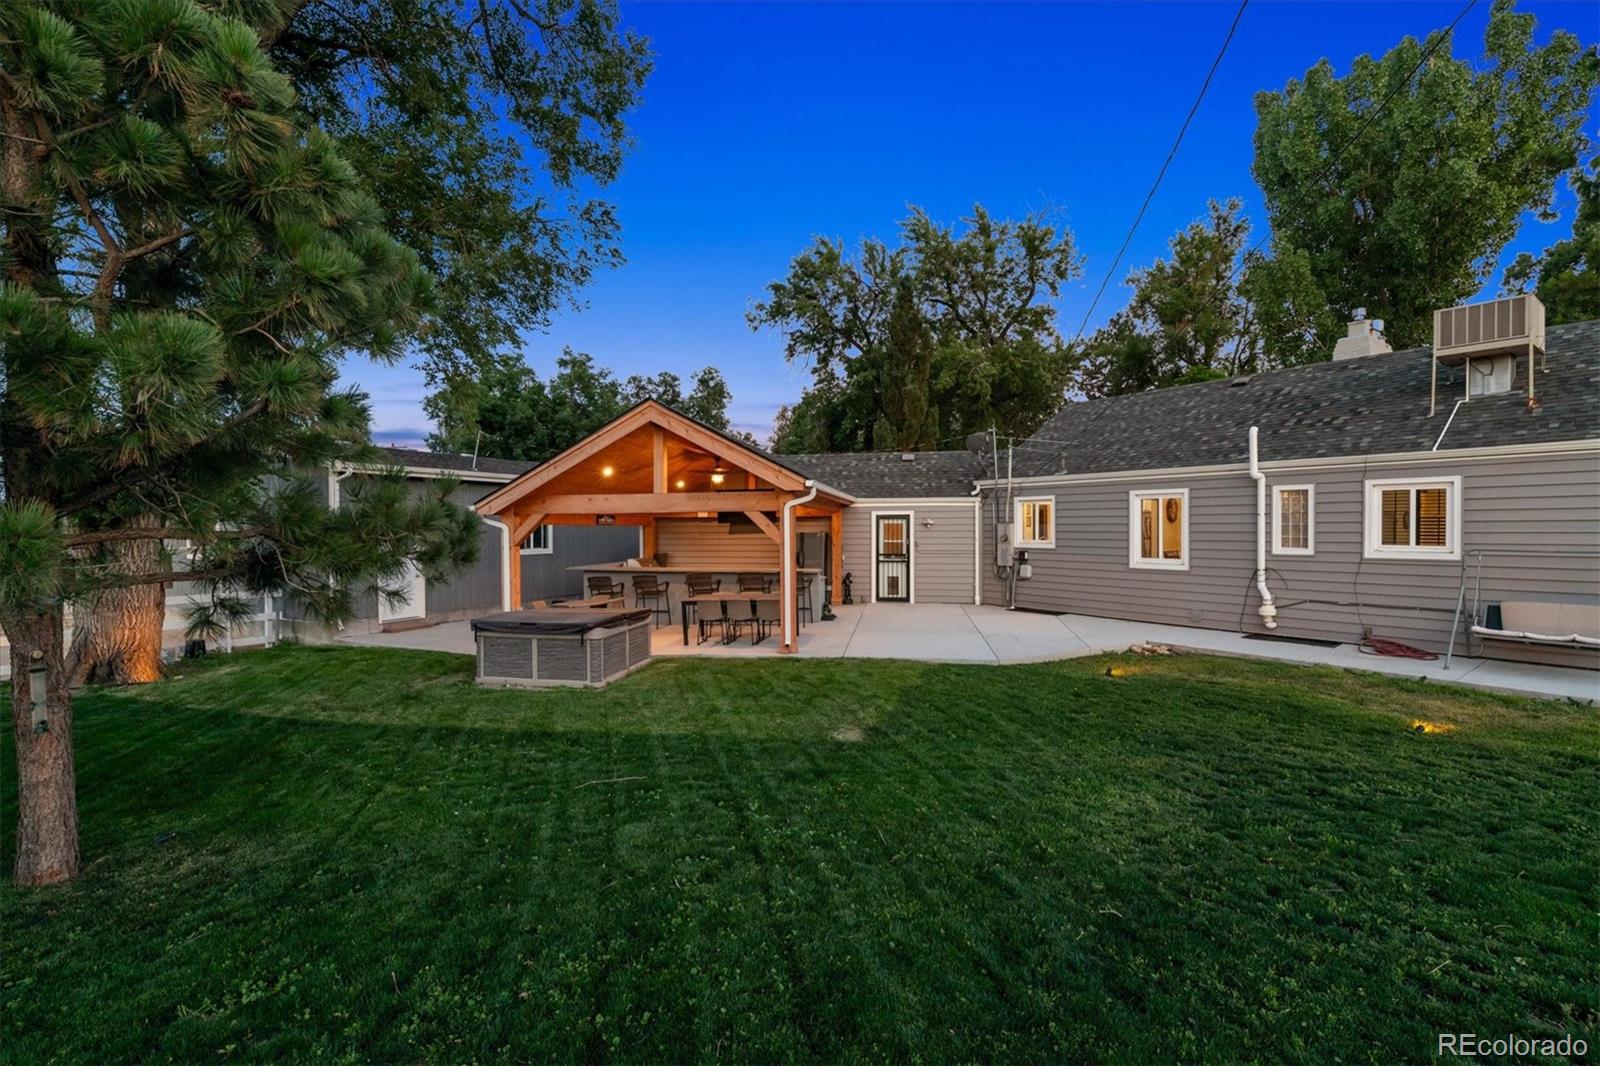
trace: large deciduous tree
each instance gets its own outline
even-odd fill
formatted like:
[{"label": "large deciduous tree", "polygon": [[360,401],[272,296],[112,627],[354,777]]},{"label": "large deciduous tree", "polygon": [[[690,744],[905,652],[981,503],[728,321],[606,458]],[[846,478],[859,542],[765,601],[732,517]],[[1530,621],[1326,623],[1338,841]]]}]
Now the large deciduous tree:
[{"label": "large deciduous tree", "polygon": [[0,9],[0,195],[6,225],[0,250],[0,464],[0,621],[11,643],[12,722],[18,766],[17,881],[29,885],[69,879],[79,871],[70,683],[83,647],[66,645],[65,609],[119,590],[165,583],[172,573],[111,548],[187,539],[193,556],[184,577],[211,591],[193,624],[204,632],[240,615],[251,596],[280,591],[327,618],[347,615],[356,583],[369,581],[389,595],[409,556],[436,575],[472,558],[477,522],[442,495],[413,496],[396,472],[351,493],[349,507],[330,512],[296,470],[359,453],[369,435],[364,396],[334,388],[338,362],[350,350],[396,355],[427,302],[430,286],[414,255],[384,232],[382,212],[330,138],[296,120],[293,88],[261,51],[257,27],[184,0],[87,0],[71,4],[15,0]]},{"label": "large deciduous tree", "polygon": [[1225,203],[1211,202],[1207,217],[1191,224],[1170,240],[1170,257],[1133,271],[1127,283],[1135,290],[1128,306],[1085,342],[1075,374],[1077,390],[1090,397],[1137,391],[1229,374],[1254,367],[1255,360],[1249,309],[1233,280],[1250,229],[1237,199]]},{"label": "large deciduous tree", "polygon": [[1600,159],[1593,159],[1586,170],[1574,171],[1571,181],[1578,200],[1571,237],[1557,242],[1537,256],[1526,253],[1519,255],[1507,269],[1504,286],[1506,293],[1535,292],[1546,308],[1547,322],[1553,325],[1600,318]]},{"label": "large deciduous tree", "polygon": [[[786,279],[772,283],[747,316],[751,328],[773,327],[783,331],[787,359],[809,364],[814,380],[798,403],[780,412],[773,444],[779,451],[864,450],[873,446],[879,423],[919,441],[947,440],[1000,424],[1020,433],[1030,432],[1054,412],[1071,374],[1067,355],[1055,325],[1060,287],[1081,272],[1071,233],[1036,215],[1019,220],[996,220],[978,205],[959,232],[915,208],[902,224],[897,247],[871,238],[852,259],[840,241],[821,238],[792,261]],[[919,408],[935,412],[935,430],[906,422]],[[928,349],[906,341],[923,333]],[[898,336],[890,338],[899,305]],[[927,373],[916,364],[927,358]]]},{"label": "large deciduous tree", "polygon": [[621,382],[609,369],[597,365],[590,354],[567,350],[556,360],[556,373],[545,381],[518,355],[493,356],[477,376],[456,378],[428,395],[423,406],[437,427],[428,444],[439,450],[538,461],[552,457],[621,414],[628,407],[645,399],[656,399],[712,427],[727,431],[731,394],[719,370],[709,366],[694,374],[691,392],[683,394],[681,378],[667,370],[652,376],[633,375]]},{"label": "large deciduous tree", "polygon": [[[1526,211],[1549,212],[1559,178],[1582,158],[1600,65],[1595,48],[1560,30],[1539,46],[1532,15],[1515,11],[1511,0],[1497,0],[1487,25],[1482,58],[1453,59],[1448,42],[1418,67],[1427,43],[1408,37],[1379,59],[1360,55],[1342,78],[1325,59],[1280,91],[1258,93],[1253,173],[1264,194],[1276,255],[1252,267],[1259,272],[1298,269],[1302,253],[1328,307],[1314,317],[1329,323],[1342,323],[1356,306],[1366,306],[1386,320],[1388,336],[1398,347],[1429,343],[1432,310],[1459,302],[1480,290]],[[1325,332],[1318,341],[1330,351],[1336,336]],[[1262,280],[1259,286],[1282,288],[1285,283]]]},{"label": "large deciduous tree", "polygon": [[612,0],[280,0],[284,17],[263,27],[263,40],[273,63],[292,81],[308,118],[337,139],[349,164],[381,191],[386,227],[436,279],[436,297],[426,332],[416,339],[430,382],[475,371],[486,359],[517,347],[523,334],[547,324],[552,313],[572,301],[595,272],[622,262],[615,208],[599,194],[618,176],[629,143],[626,121],[652,66],[647,41],[622,27]]}]

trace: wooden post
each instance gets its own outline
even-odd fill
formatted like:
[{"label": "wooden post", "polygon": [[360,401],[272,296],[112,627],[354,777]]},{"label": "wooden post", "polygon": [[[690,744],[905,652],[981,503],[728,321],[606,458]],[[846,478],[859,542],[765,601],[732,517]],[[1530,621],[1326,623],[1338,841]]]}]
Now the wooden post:
[{"label": "wooden post", "polygon": [[780,651],[790,653],[797,651],[798,643],[798,619],[797,614],[793,508],[780,507],[779,512],[781,522],[780,559]]},{"label": "wooden post", "polygon": [[645,558],[653,558],[657,554],[658,546],[658,534],[656,521],[653,517],[645,520],[642,526],[642,553]]},{"label": "wooden post", "polygon": [[830,599],[834,606],[842,605],[843,589],[843,563],[842,510],[835,510],[830,516],[831,591]]},{"label": "wooden post", "polygon": [[509,581],[511,592],[511,610],[521,610],[523,599],[521,573],[521,542],[513,535],[518,523],[517,514],[513,511],[508,511],[498,516],[511,533],[506,540],[507,547],[506,570],[509,575]]},{"label": "wooden post", "polygon": [[668,490],[668,471],[664,429],[658,426],[653,429],[652,440],[652,450],[653,492],[657,494],[665,494]]}]

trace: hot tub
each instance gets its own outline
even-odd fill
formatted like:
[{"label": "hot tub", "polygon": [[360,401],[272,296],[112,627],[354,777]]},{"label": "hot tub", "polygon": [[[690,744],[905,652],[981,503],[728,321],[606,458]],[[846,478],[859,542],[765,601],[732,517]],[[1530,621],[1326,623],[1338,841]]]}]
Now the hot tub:
[{"label": "hot tub", "polygon": [[648,610],[610,610],[545,608],[500,613],[472,620],[477,650],[477,681],[479,685],[537,687],[560,686],[600,687],[650,662],[652,613]]}]

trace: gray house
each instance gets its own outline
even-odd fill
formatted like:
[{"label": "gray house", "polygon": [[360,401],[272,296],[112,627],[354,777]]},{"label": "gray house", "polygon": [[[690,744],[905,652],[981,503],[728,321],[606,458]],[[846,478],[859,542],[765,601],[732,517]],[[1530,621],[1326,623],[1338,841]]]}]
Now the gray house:
[{"label": "gray house", "polygon": [[[1576,666],[1600,667],[1600,321],[1545,328],[1537,301],[1521,297],[1441,312],[1435,347],[1391,352],[1376,324],[1357,319],[1331,362],[1069,405],[997,463],[980,482],[984,533],[983,600],[1023,608],[1247,631],[1276,637],[1351,642],[1383,637],[1432,651],[1463,653]],[[1477,333],[1465,334],[1466,313]]]},{"label": "gray house", "polygon": [[[484,523],[478,561],[445,581],[429,581],[415,568],[409,574],[410,593],[402,603],[391,603],[370,589],[358,594],[354,618],[345,622],[343,632],[361,632],[457,620],[501,609],[508,592],[503,528]],[[582,573],[570,568],[587,564],[616,562],[640,554],[638,529],[609,527],[542,527],[516,548],[521,557],[522,600],[577,594],[582,588]],[[467,508],[486,493],[535,467],[531,462],[402,448],[383,448],[385,464],[402,468],[418,493],[440,478],[454,478],[458,483],[451,495],[452,501]],[[324,497],[331,507],[337,507],[352,481],[372,474],[372,466],[337,464],[325,473]],[[330,635],[318,624],[300,620],[293,623],[294,634],[311,640]]]}]

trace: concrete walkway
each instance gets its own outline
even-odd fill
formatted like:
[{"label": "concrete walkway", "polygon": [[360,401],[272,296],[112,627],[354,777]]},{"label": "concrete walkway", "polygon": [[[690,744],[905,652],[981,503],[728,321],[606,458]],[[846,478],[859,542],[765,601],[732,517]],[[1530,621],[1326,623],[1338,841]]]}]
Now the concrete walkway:
[{"label": "concrete walkway", "polygon": [[[1329,648],[1281,641],[1253,640],[1234,632],[1075,615],[1049,615],[987,606],[874,604],[837,607],[838,619],[802,626],[799,655],[803,657],[885,658],[954,663],[999,664],[1051,661],[1125,650],[1137,644],[1154,643],[1199,652],[1356,669],[1526,695],[1600,702],[1600,671],[1529,665],[1456,656],[1447,672],[1443,662],[1399,659],[1362,654],[1354,644]],[[455,622],[405,632],[344,637],[347,643],[473,654],[473,641],[469,622]],[[768,657],[775,654],[774,642],[683,646],[680,628],[674,624],[654,631],[653,653],[658,656],[693,655],[722,658]]]}]

